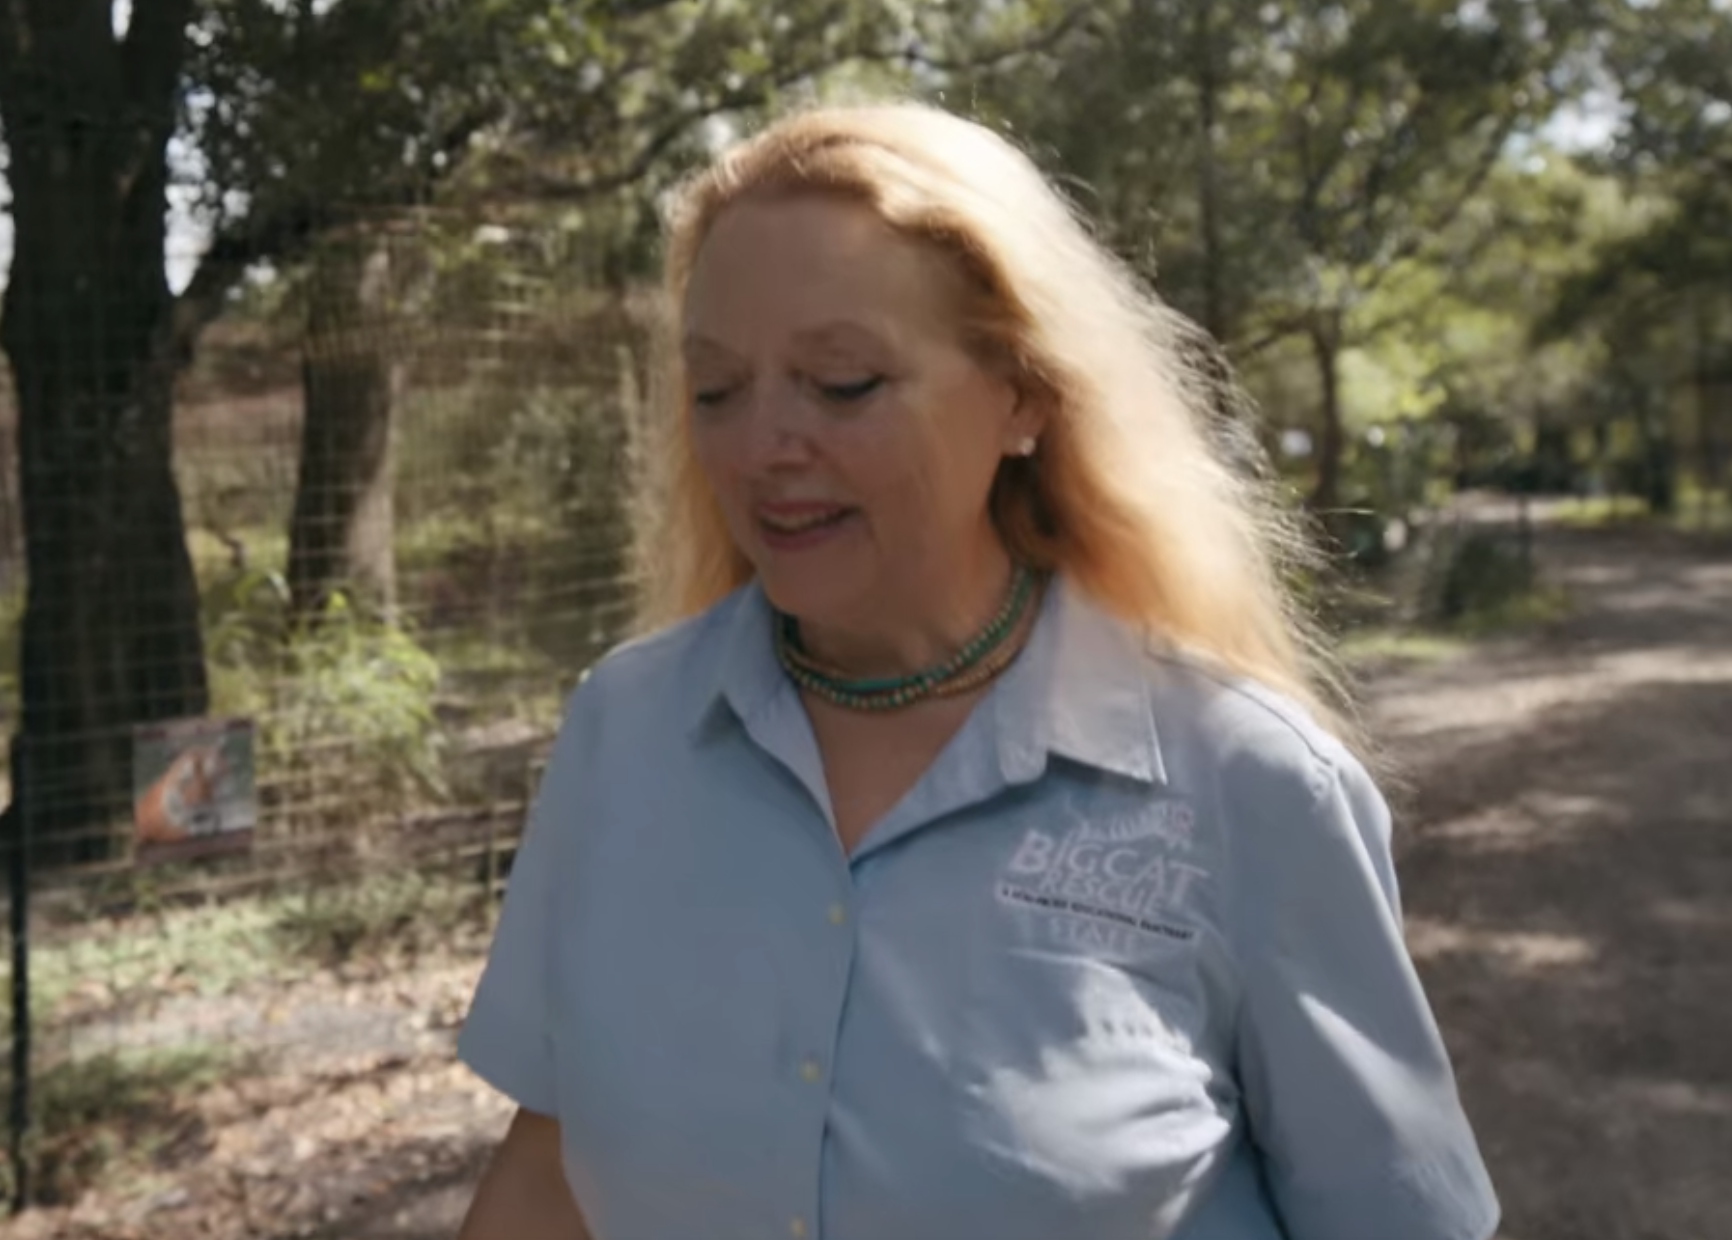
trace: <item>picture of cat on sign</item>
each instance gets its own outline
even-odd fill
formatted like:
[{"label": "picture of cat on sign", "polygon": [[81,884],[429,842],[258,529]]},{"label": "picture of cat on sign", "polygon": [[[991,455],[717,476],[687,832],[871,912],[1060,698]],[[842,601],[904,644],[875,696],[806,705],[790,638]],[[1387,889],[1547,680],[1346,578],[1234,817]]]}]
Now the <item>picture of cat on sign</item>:
[{"label": "picture of cat on sign", "polygon": [[193,719],[139,727],[134,736],[134,831],[139,861],[177,859],[249,846],[257,816],[253,774],[253,733],[250,721]]}]

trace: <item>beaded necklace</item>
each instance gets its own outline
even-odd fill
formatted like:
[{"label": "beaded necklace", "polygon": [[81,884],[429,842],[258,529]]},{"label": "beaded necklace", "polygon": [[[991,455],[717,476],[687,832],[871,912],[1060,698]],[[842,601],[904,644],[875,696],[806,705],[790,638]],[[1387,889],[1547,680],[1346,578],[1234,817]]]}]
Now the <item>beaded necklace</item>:
[{"label": "beaded necklace", "polygon": [[844,709],[878,711],[899,709],[927,699],[961,694],[989,682],[1013,662],[1021,647],[1012,641],[1035,593],[1036,575],[1020,563],[1014,567],[1011,585],[999,609],[984,627],[953,655],[939,663],[906,675],[891,677],[853,677],[825,665],[806,652],[800,641],[797,619],[778,612],[774,629],[776,655],[785,671],[799,686]]}]

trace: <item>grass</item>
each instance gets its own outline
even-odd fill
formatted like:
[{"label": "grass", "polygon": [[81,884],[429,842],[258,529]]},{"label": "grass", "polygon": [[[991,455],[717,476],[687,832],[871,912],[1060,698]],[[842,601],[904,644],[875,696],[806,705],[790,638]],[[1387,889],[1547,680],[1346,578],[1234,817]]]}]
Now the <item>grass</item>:
[{"label": "grass", "polygon": [[1682,533],[1732,531],[1732,493],[1722,490],[1708,492],[1705,500],[1701,490],[1686,485],[1678,495],[1675,511],[1668,515],[1658,516],[1651,513],[1639,498],[1615,495],[1573,497],[1556,501],[1548,518],[1560,525],[1576,528],[1598,528],[1618,525],[1671,529]]},{"label": "grass", "polygon": [[1449,622],[1448,630],[1469,641],[1539,628],[1565,618],[1572,611],[1573,602],[1568,592],[1560,587],[1543,582],[1537,582],[1509,595],[1477,605]]},{"label": "grass", "polygon": [[1429,581],[1418,584],[1423,598],[1429,600],[1417,608],[1419,618],[1399,624],[1385,618],[1414,608],[1398,609],[1391,598],[1382,607],[1361,609],[1364,622],[1349,628],[1341,643],[1342,654],[1350,661],[1436,662],[1460,655],[1480,640],[1542,627],[1564,618],[1573,606],[1568,593],[1539,574],[1514,540],[1504,535],[1473,532],[1454,544],[1434,563],[1424,568]]},{"label": "grass", "polygon": [[561,543],[567,536],[547,514],[500,507],[495,502],[479,513],[459,504],[427,512],[398,532],[394,548],[399,568],[410,572],[432,570],[471,555],[492,556],[505,549],[517,554],[534,554]]},{"label": "grass", "polygon": [[1450,620],[1408,626],[1375,624],[1352,630],[1342,637],[1339,647],[1342,657],[1351,663],[1387,662],[1409,665],[1435,664],[1464,655],[1477,643],[1491,638],[1528,632],[1565,618],[1573,606],[1567,591],[1541,583],[1517,593],[1470,610]]},{"label": "grass", "polygon": [[[231,1047],[191,1042],[183,1046],[122,1051],[56,1064],[35,1074],[35,1125],[32,1136],[32,1198],[41,1205],[71,1204],[92,1187],[149,1180],[166,1162],[202,1145],[206,1137],[194,1104],[201,1092],[233,1076],[245,1059]],[[12,1192],[10,1164],[0,1168],[0,1185],[9,1198]]]},{"label": "grass", "polygon": [[47,1027],[72,1018],[101,1019],[134,1004],[172,994],[214,996],[232,993],[269,978],[274,985],[361,957],[413,956],[447,946],[467,927],[478,940],[486,924],[487,896],[479,880],[468,876],[428,876],[411,872],[377,874],[285,892],[88,923],[63,938],[39,937],[32,953],[32,991],[39,1020]]},{"label": "grass", "polygon": [[89,923],[67,938],[39,940],[32,950],[32,991],[39,1016],[50,1023],[74,1011],[114,1007],[175,990],[204,995],[225,994],[267,971],[293,964],[280,947],[275,933],[290,897],[239,901]]},{"label": "grass", "polygon": [[[189,530],[187,539],[189,554],[202,589],[207,590],[233,569],[233,555],[230,547],[213,533],[203,528],[195,527]],[[287,562],[287,529],[267,526],[256,526],[235,531],[232,536],[243,546],[248,566],[280,571]]]},{"label": "grass", "polygon": [[[32,1194],[41,1205],[70,1203],[94,1187],[146,1188],[157,1169],[199,1154],[205,1134],[194,1104],[201,1092],[246,1070],[251,1057],[235,1045],[191,1041],[54,1060],[54,1051],[67,1045],[70,1021],[124,1039],[132,1005],[282,987],[306,976],[363,958],[381,965],[407,964],[418,954],[450,949],[483,950],[492,904],[481,882],[413,874],[378,875],[309,889],[82,925],[62,940],[39,937],[31,957],[36,1041],[44,1060],[33,1074]],[[0,1192],[11,1193],[10,1167],[0,1160]]]},{"label": "grass", "polygon": [[466,928],[479,946],[479,935],[487,920],[489,896],[479,882],[433,877],[412,872],[374,876],[366,881],[310,889],[298,902],[281,910],[272,927],[277,950],[292,959],[334,968],[355,959],[422,955],[454,944]]},{"label": "grass", "polygon": [[1373,660],[1389,660],[1406,663],[1435,663],[1454,657],[1467,649],[1470,644],[1459,635],[1432,630],[1384,626],[1376,626],[1354,631],[1346,635],[1341,642],[1341,653],[1350,661]]}]

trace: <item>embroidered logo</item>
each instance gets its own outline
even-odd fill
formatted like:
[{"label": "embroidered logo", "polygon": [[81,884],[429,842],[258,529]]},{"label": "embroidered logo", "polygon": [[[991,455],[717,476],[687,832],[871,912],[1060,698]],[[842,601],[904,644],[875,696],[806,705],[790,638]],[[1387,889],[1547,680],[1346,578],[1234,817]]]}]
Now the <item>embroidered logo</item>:
[{"label": "embroidered logo", "polygon": [[1210,872],[1185,858],[1193,853],[1195,824],[1192,809],[1182,802],[1168,801],[1145,807],[1133,814],[1101,820],[1079,821],[1060,831],[1029,829],[999,879],[997,898],[1006,903],[1104,923],[1143,934],[1186,943],[1195,938],[1197,930],[1184,919],[1199,885],[1210,880]]}]

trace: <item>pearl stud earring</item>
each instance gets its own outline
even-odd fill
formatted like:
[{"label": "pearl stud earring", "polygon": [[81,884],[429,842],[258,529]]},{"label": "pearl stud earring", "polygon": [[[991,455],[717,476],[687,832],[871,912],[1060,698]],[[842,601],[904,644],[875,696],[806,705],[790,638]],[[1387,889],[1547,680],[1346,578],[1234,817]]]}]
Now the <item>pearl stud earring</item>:
[{"label": "pearl stud earring", "polygon": [[1024,457],[1030,457],[1034,454],[1037,444],[1036,438],[1032,436],[1026,436],[1017,445],[1017,455]]}]

